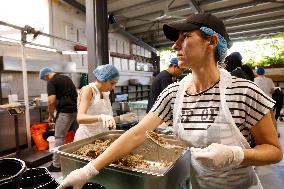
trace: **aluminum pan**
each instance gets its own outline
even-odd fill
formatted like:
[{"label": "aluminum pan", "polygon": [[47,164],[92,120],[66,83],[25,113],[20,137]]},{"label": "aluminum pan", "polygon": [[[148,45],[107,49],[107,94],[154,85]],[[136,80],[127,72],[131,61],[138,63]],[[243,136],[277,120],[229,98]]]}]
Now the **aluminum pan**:
[{"label": "aluminum pan", "polygon": [[[187,153],[187,150],[175,149],[165,149],[157,145],[150,139],[146,139],[143,145],[142,145],[135,150],[134,149],[133,153],[142,154],[145,160],[151,164],[155,164],[155,166],[150,166],[150,168],[131,168],[114,164],[110,164],[106,169],[115,169],[116,171],[120,171],[127,172],[141,176],[149,175],[156,176],[163,176],[174,167],[176,161]],[[77,150],[83,146],[87,144],[93,143],[97,139],[105,140],[110,139],[114,140],[120,136],[124,131],[113,130],[115,131],[110,131],[104,132],[89,138],[64,145],[54,149],[59,155],[73,159],[77,161],[81,161],[86,163],[92,160],[92,158],[76,155],[72,153]],[[168,143],[173,144],[181,145],[182,143],[180,141],[174,140],[172,136],[162,135]],[[158,163],[162,160],[172,162],[172,164],[168,167],[161,167]]]}]

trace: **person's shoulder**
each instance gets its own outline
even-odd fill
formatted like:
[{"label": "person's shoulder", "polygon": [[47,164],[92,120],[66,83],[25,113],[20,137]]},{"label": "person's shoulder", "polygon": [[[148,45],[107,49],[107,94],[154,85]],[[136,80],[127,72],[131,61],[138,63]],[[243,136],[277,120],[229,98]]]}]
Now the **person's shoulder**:
[{"label": "person's shoulder", "polygon": [[156,77],[157,78],[161,78],[171,75],[165,70],[161,71]]},{"label": "person's shoulder", "polygon": [[69,76],[62,74],[56,74],[55,76],[58,78],[64,78],[70,80],[68,79],[72,80],[71,79]]},{"label": "person's shoulder", "polygon": [[257,89],[258,87],[255,83],[247,79],[241,78],[234,76],[232,76],[232,87],[235,88],[246,88]]},{"label": "person's shoulder", "polygon": [[177,81],[175,82],[174,82],[168,85],[167,87],[168,91],[169,89],[172,90],[177,90],[180,85],[180,83],[181,82]]}]

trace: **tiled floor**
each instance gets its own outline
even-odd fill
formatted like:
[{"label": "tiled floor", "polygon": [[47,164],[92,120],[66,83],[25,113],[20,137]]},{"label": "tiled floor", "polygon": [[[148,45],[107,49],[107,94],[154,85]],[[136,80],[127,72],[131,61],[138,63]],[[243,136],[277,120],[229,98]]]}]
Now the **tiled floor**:
[{"label": "tiled floor", "polygon": [[[283,189],[284,187],[284,160],[283,160],[279,163],[274,165],[270,165],[258,167],[256,168],[257,172],[262,184],[264,189]],[[282,147],[284,150],[284,122],[278,122],[278,131],[279,131],[281,135],[280,139],[281,141]],[[63,177],[61,172],[57,173],[51,173],[52,175],[58,182],[62,181]],[[41,165],[43,166],[47,166],[51,163],[46,163],[48,164]]]}]

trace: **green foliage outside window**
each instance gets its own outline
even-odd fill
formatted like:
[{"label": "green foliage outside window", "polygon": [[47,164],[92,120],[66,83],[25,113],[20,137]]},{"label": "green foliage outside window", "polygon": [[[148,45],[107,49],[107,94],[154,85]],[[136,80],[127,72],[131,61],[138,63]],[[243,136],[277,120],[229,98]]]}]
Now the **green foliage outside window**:
[{"label": "green foliage outside window", "polygon": [[[273,56],[264,56],[258,61],[253,60],[251,59],[243,63],[249,65],[250,67],[263,66],[272,66],[278,64],[283,64],[284,66],[284,33],[282,33],[277,35],[276,35],[272,38],[275,38],[272,43],[268,43],[264,44],[265,48],[270,48],[273,52]],[[263,46],[262,48],[264,48]]]}]

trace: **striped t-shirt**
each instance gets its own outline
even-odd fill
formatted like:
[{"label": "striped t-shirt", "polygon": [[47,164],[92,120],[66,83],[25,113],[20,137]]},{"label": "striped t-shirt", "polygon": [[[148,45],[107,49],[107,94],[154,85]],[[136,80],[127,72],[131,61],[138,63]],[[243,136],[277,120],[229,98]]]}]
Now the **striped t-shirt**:
[{"label": "striped t-shirt", "polygon": [[[233,118],[240,131],[251,145],[253,148],[254,142],[250,130],[261,118],[271,110],[274,105],[274,100],[269,97],[254,83],[248,80],[232,76],[232,84],[226,90],[226,101]],[[219,112],[220,100],[219,81],[203,92],[196,94],[189,94],[185,92],[182,106],[181,121],[183,123],[194,123],[195,125],[199,124],[214,123],[215,119]],[[163,121],[169,125],[173,125],[173,112],[174,104],[179,86],[179,81],[170,85],[160,94],[151,111],[160,117]]]}]

